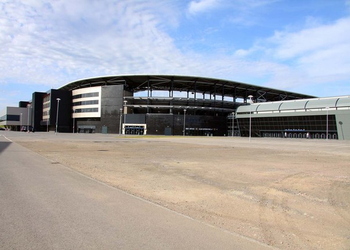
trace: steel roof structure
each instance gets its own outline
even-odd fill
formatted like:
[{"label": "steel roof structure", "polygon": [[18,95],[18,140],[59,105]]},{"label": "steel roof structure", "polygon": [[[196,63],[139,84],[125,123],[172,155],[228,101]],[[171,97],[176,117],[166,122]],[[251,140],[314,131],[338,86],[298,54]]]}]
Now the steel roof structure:
[{"label": "steel roof structure", "polygon": [[289,110],[295,111],[302,110],[300,111],[316,110],[337,109],[341,110],[343,108],[350,108],[350,96],[341,96],[339,97],[330,97],[309,99],[297,100],[284,101],[263,103],[254,103],[250,105],[245,105],[241,106],[237,109],[237,113],[249,113],[250,111],[258,113],[261,112],[272,112],[277,111],[275,112],[291,111]]},{"label": "steel roof structure", "polygon": [[194,76],[166,75],[116,75],[114,76],[106,76],[89,78],[73,81],[61,87],[60,90],[71,90],[88,87],[111,85],[122,85],[123,83],[125,89],[134,93],[142,91],[176,91],[198,93],[223,96],[224,97],[229,97],[247,99],[249,95],[253,95],[256,102],[276,101],[302,99],[309,98],[314,98],[314,96],[307,95],[281,90],[233,81],[218,79]]}]

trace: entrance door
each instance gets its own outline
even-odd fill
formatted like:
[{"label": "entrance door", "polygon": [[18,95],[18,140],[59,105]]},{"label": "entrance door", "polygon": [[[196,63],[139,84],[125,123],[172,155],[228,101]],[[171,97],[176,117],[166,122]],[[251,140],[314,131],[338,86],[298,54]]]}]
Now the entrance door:
[{"label": "entrance door", "polygon": [[146,131],[145,129],[145,125],[125,125],[124,128],[124,133],[126,134],[143,135],[144,135]]}]

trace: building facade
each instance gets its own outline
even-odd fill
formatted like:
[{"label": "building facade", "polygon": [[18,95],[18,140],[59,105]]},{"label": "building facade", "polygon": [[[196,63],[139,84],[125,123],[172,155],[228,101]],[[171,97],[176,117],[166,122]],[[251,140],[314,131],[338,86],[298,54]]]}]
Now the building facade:
[{"label": "building facade", "polygon": [[231,129],[228,128],[228,117],[235,111],[237,107],[247,102],[249,95],[254,94],[257,100],[264,101],[287,100],[305,98],[310,96],[236,82],[224,80],[199,77],[183,76],[149,75],[128,75],[124,76],[110,76],[84,79],[72,82],[61,87],[59,91],[67,91],[72,93],[72,129],[76,132],[86,132],[132,134],[177,135],[208,135],[218,136],[229,135]]},{"label": "building facade", "polygon": [[32,124],[31,115],[31,106],[29,105],[26,107],[7,107],[3,110],[1,111],[0,116],[0,126],[1,124],[3,128],[8,128],[15,131],[25,131],[30,128],[31,122]]},{"label": "building facade", "polygon": [[[53,89],[46,92],[34,92],[30,104],[29,116],[30,124],[36,131],[55,131],[60,132],[132,134],[214,136],[242,136],[310,138],[349,139],[349,106],[348,97],[329,98],[317,98],[312,96],[238,82],[210,78],[187,76],[165,75],[121,75],[90,78],[74,81],[65,85],[58,89]],[[7,122],[19,125],[18,114],[28,111],[8,111],[2,117],[0,125]],[[17,120],[9,122],[10,118]],[[16,113],[16,117],[10,116]]]}]

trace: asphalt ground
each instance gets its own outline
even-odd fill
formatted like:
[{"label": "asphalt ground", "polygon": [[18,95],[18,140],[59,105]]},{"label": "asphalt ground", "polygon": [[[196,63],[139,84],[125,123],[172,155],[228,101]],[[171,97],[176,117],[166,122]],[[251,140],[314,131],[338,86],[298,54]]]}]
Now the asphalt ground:
[{"label": "asphalt ground", "polygon": [[51,160],[21,146],[15,141],[49,140],[55,142],[76,140],[80,142],[126,140],[134,140],[134,138],[121,138],[114,135],[83,135],[39,133],[0,132],[0,249],[266,249],[270,248],[259,242],[202,222],[149,201],[135,196],[67,167],[63,164]]}]

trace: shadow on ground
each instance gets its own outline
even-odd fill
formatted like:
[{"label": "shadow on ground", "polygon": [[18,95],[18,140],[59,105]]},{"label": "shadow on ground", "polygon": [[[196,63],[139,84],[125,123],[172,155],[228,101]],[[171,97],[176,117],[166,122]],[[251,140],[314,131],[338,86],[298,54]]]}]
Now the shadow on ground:
[{"label": "shadow on ground", "polygon": [[11,143],[12,142],[0,142],[0,153],[2,153]]}]

